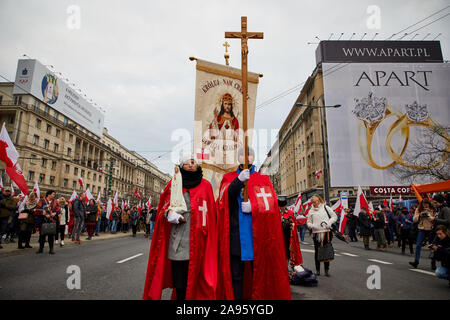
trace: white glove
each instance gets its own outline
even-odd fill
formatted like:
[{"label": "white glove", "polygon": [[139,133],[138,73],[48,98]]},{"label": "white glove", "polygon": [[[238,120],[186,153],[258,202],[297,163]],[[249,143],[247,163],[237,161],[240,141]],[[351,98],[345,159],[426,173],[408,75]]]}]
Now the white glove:
[{"label": "white glove", "polygon": [[183,216],[174,211],[170,211],[172,212],[168,213],[167,218],[169,223],[178,224],[179,224],[179,218]]},{"label": "white glove", "polygon": [[252,210],[250,200],[246,202],[242,202],[241,207],[243,213],[251,213]]},{"label": "white glove", "polygon": [[249,169],[246,169],[242,171],[241,172],[238,177],[238,178],[241,182],[245,182],[245,181],[249,180],[250,176],[250,172]]}]

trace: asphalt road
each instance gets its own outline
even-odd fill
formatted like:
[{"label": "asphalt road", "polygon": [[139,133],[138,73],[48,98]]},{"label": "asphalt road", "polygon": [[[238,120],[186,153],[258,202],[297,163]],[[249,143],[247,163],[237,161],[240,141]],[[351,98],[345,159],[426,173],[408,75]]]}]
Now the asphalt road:
[{"label": "asphalt road", "polygon": [[[61,248],[56,247],[56,255],[48,255],[48,246],[41,255],[36,255],[37,243],[32,244],[35,248],[25,250],[23,254],[3,257],[0,258],[0,300],[19,299],[55,299],[59,300],[74,299],[100,300],[104,299],[121,300],[140,300],[142,296],[149,251],[150,241],[144,238],[143,234],[138,234],[137,238],[127,237],[90,242],[85,241],[81,245]],[[414,259],[409,255],[401,256],[399,248],[391,248],[388,252],[364,251],[362,242],[347,244],[335,239],[333,242],[337,255],[331,266],[331,277],[320,276],[318,287],[311,288],[292,286],[292,298],[296,300],[325,299],[342,299],[346,300],[365,299],[375,299],[402,300],[421,299],[430,300],[450,298],[450,289],[446,281],[435,278],[430,268],[430,262],[427,258],[427,250],[423,250],[423,259],[419,268],[422,272],[412,271],[408,263]],[[380,289],[367,289],[367,279],[372,275],[367,273],[367,268],[373,265],[380,266]],[[304,240],[309,244],[301,244],[305,267],[314,269],[312,240],[308,237]],[[80,289],[68,289],[67,280],[74,275],[73,271],[68,273],[67,269],[71,266],[78,266],[80,271]],[[163,299],[170,299],[170,289],[163,291]],[[371,247],[377,246],[373,241]]]}]

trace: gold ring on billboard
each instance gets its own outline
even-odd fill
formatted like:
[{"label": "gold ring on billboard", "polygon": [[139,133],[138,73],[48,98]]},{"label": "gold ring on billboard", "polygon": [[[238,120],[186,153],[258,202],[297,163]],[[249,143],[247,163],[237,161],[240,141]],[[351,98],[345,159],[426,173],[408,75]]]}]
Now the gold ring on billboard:
[{"label": "gold ring on billboard", "polygon": [[429,166],[419,166],[406,163],[401,154],[397,154],[393,149],[391,145],[391,141],[393,137],[399,130],[403,130],[412,126],[422,126],[436,132],[446,140],[446,150],[450,150],[450,138],[446,130],[442,126],[432,119],[427,110],[426,105],[419,105],[415,100],[414,103],[410,105],[406,105],[407,112],[391,125],[386,140],[386,149],[393,160],[397,163],[405,167],[416,170],[431,169],[437,167],[445,162],[449,156],[449,152],[443,152],[442,158],[440,161]]},{"label": "gold ring on billboard", "polygon": [[[382,170],[387,169],[395,165],[395,160],[387,165],[383,166],[376,164],[372,157],[372,141],[376,130],[383,120],[391,116],[396,116],[399,118],[403,115],[388,104],[386,98],[381,98],[373,97],[371,92],[369,93],[368,98],[364,98],[360,100],[356,99],[356,106],[353,112],[360,121],[358,132],[359,144],[361,153],[365,161],[373,168]],[[404,127],[402,130],[402,135],[406,138],[400,154],[402,156],[407,147],[409,139],[409,127]],[[362,140],[365,132],[366,142],[365,145]]]}]

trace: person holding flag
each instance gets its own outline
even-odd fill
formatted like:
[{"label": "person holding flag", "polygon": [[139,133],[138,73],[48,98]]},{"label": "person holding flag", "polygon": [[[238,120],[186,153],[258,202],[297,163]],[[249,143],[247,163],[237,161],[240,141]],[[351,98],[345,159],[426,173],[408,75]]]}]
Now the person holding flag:
[{"label": "person holding flag", "polygon": [[217,235],[216,210],[212,185],[203,176],[202,169],[193,155],[186,155],[180,158],[180,164],[175,167],[174,177],[169,181],[160,197],[154,235],[154,239],[151,244],[146,278],[143,296],[143,300],[160,300],[163,288],[173,287],[172,298],[179,300],[203,300],[216,299],[217,274],[218,269],[217,260]]},{"label": "person holding flag", "polygon": [[[364,247],[366,250],[370,250],[370,245],[371,228],[370,230],[371,224],[371,219],[369,214],[367,211],[367,207],[363,205],[359,208],[358,217],[359,222],[360,226],[360,235],[363,239]],[[356,212],[356,207],[355,210]]]},{"label": "person holding flag", "polygon": [[[224,175],[220,187],[219,197],[217,201],[219,234],[219,249],[217,299],[225,300],[260,299],[287,300],[291,299],[288,270],[286,266],[286,254],[284,248],[283,234],[276,193],[268,176],[258,173],[253,165],[254,157],[254,151],[249,147],[248,158],[249,167],[244,169],[244,149],[240,148],[238,152],[239,167],[236,172],[231,172]],[[248,186],[248,202],[244,201],[243,192],[246,182]]]}]

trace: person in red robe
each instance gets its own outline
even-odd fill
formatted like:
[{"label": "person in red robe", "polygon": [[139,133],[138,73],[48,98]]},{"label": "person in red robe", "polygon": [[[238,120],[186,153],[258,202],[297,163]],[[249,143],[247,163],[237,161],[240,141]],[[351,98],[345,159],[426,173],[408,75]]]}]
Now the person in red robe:
[{"label": "person in red robe", "polygon": [[[231,172],[224,175],[221,183],[219,197],[217,201],[218,213],[218,241],[219,245],[218,262],[218,270],[217,299],[224,300],[240,299],[269,300],[284,300],[291,299],[288,271],[286,264],[286,260],[281,223],[276,194],[268,176],[255,171],[255,166],[251,165],[245,170],[242,165],[244,157],[242,148],[238,153],[238,157],[240,165],[236,172]],[[243,202],[242,191],[247,180],[249,202]],[[249,149],[249,164],[253,163],[254,155],[253,150]]]},{"label": "person in red robe", "polygon": [[301,265],[303,262],[301,253],[299,240],[297,231],[295,227],[295,216],[293,211],[286,208],[287,202],[286,197],[282,196],[278,196],[278,204],[281,217],[286,255],[287,261],[287,265],[293,267],[297,265]]},{"label": "person in red robe", "polygon": [[208,181],[202,178],[202,169],[194,159],[194,157],[188,157],[181,160],[180,169],[182,180],[182,192],[186,205],[186,211],[169,209],[171,202],[171,187],[173,179],[168,183],[160,197],[157,213],[154,232],[151,244],[143,296],[143,300],[157,300],[161,299],[162,290],[166,288],[176,288],[172,292],[172,299],[183,300],[208,300],[216,298],[217,273],[217,231],[216,210],[213,192],[211,185]]}]

